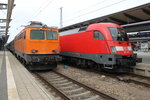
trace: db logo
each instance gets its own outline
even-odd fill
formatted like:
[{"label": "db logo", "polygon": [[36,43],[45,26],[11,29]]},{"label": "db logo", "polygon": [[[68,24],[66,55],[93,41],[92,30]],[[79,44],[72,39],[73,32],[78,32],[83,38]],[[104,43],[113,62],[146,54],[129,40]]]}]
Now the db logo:
[{"label": "db logo", "polygon": [[124,53],[128,53],[128,48],[127,47],[123,47],[124,51]]}]

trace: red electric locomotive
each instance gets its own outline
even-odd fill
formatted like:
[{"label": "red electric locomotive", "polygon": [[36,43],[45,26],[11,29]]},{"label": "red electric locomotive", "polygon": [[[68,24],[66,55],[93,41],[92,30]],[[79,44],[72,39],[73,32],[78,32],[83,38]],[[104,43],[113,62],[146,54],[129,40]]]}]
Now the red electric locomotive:
[{"label": "red electric locomotive", "polygon": [[116,24],[110,23],[95,23],[97,24],[92,24],[88,26],[85,26],[78,28],[63,31],[63,29],[60,29],[61,33],[60,34],[61,50],[61,54],[63,58],[63,60],[74,63],[78,65],[95,68],[99,70],[104,69],[109,71],[122,72],[126,72],[126,67],[136,65],[136,62],[142,62],[142,60],[141,58],[137,58],[137,55],[133,53],[128,37],[124,29],[120,26]]}]

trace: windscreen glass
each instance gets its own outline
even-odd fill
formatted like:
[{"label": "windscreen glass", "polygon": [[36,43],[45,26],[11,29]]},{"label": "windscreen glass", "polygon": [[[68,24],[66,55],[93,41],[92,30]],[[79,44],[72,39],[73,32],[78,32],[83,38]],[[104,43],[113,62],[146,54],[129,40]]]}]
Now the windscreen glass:
[{"label": "windscreen glass", "polygon": [[129,40],[127,35],[125,31],[123,30],[125,29],[113,27],[110,27],[109,30],[111,34],[114,41],[128,41]]},{"label": "windscreen glass", "polygon": [[58,39],[57,32],[58,31],[51,31],[47,30],[46,33],[46,39],[51,40],[57,40]]},{"label": "windscreen glass", "polygon": [[44,31],[42,30],[31,30],[30,33],[30,39],[44,39]]}]

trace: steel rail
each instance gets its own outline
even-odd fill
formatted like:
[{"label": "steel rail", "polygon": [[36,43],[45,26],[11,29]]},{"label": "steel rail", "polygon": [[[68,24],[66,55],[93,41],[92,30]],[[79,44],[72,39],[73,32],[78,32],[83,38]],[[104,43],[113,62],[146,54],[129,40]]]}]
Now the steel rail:
[{"label": "steel rail", "polygon": [[150,84],[138,81],[130,79],[126,80],[126,82],[130,83],[134,83],[140,85],[144,85],[142,86],[149,87],[150,89]]},{"label": "steel rail", "polygon": [[118,100],[116,99],[115,98],[108,95],[104,93],[94,89],[84,84],[79,82],[64,75],[58,72],[54,71],[56,73],[60,75],[61,76],[62,76],[67,79],[80,86],[83,87],[88,90],[91,91],[96,94],[108,100]]},{"label": "steel rail", "polygon": [[49,86],[57,93],[58,93],[59,97],[60,96],[65,100],[73,100],[70,98],[62,92],[55,87],[55,86],[50,83],[51,82],[45,81],[47,80],[36,72],[34,74],[38,76],[41,80]]}]

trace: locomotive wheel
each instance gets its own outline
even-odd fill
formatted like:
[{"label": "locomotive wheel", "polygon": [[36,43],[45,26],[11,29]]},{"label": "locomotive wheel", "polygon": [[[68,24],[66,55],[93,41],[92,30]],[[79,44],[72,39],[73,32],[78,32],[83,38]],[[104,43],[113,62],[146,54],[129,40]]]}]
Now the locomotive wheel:
[{"label": "locomotive wheel", "polygon": [[22,60],[23,65],[27,64],[26,63],[24,59],[22,59]]},{"label": "locomotive wheel", "polygon": [[102,68],[100,64],[96,64],[96,70],[101,71],[102,71]]}]

